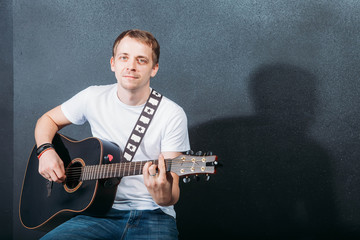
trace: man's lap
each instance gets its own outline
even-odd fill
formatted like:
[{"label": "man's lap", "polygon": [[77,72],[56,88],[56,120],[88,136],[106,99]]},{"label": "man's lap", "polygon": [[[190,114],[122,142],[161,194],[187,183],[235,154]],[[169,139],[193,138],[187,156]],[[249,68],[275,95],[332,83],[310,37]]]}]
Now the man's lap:
[{"label": "man's lap", "polygon": [[174,218],[162,212],[161,209],[151,210],[143,210],[121,211],[113,209],[104,218],[100,218],[82,215],[79,215],[71,219],[53,230],[43,237],[42,240],[51,239],[100,239],[169,239],[177,239],[178,233],[176,226],[176,222]]}]

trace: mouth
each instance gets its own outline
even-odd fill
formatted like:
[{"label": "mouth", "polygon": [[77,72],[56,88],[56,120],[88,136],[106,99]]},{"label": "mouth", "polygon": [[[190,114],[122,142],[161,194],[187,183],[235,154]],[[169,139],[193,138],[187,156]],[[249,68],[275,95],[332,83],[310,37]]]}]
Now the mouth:
[{"label": "mouth", "polygon": [[122,76],[125,78],[132,79],[136,79],[139,77],[135,75],[126,74]]}]

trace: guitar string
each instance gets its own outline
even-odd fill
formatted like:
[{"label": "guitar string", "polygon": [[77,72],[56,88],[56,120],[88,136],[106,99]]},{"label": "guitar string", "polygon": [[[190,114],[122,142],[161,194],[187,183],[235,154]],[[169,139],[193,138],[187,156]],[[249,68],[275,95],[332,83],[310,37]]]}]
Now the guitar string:
[{"label": "guitar string", "polygon": [[[140,162],[123,163],[109,164],[97,165],[93,165],[77,167],[69,168],[66,172],[67,180],[70,181],[74,180],[78,181],[80,179],[81,175],[84,171],[85,167],[88,171],[84,173],[87,177],[97,175],[103,175],[99,178],[109,178],[112,174],[116,174],[121,172],[125,173],[126,171],[128,174],[121,174],[122,176],[137,175],[128,173],[138,171],[140,176],[145,162],[141,161],[140,163],[141,167],[136,165]],[[192,161],[186,161],[178,159],[174,159],[172,160],[167,160],[167,163],[172,163],[176,162],[187,163],[192,162],[190,163],[202,162],[202,160]],[[94,166],[94,169],[91,169],[92,166]],[[158,163],[157,159],[155,162]],[[87,180],[89,179],[84,179]]]},{"label": "guitar string", "polygon": [[[81,171],[84,167],[91,168],[89,167],[102,168],[110,167],[112,168],[116,167],[117,168],[127,168],[131,170],[137,169],[140,166],[138,165],[142,165],[143,166],[147,162],[134,162],[130,163],[120,163],[110,164],[92,165],[88,165],[77,167],[73,167],[68,169],[68,171],[71,170],[77,170]],[[184,163],[191,163],[204,162],[200,160],[194,161],[196,162],[192,161],[174,160],[169,160],[166,162],[172,164],[177,162]],[[156,162],[155,164],[157,164]],[[138,164],[139,163],[141,164]],[[136,166],[137,165],[139,166]]]},{"label": "guitar string", "polygon": [[[109,168],[114,169],[115,167],[115,170],[122,169],[135,170],[139,168],[140,166],[136,163],[138,162],[133,162],[131,163],[118,163],[112,164],[92,165],[87,165],[79,167],[74,167],[67,169],[68,174],[69,173],[78,171],[80,172],[85,168],[89,169],[94,166],[94,170],[100,171],[98,170],[104,170],[104,168]],[[185,163],[195,163],[200,162],[200,160],[193,162],[194,161],[189,161],[175,160],[177,161],[171,160],[173,161],[167,161],[167,163],[171,163],[170,164],[178,162]],[[143,167],[144,162],[140,162],[141,167]]]},{"label": "guitar string", "polygon": [[[108,175],[92,177],[90,176],[85,177],[81,177],[81,174],[80,174],[77,176],[68,177],[68,175],[66,179],[67,182],[78,181],[95,180],[105,179],[110,178],[119,178],[127,176],[141,175],[141,173],[137,174],[129,175],[124,175],[118,176],[118,174],[114,175],[116,176]],[[195,174],[210,174],[213,172],[188,172],[190,173],[184,175]]]},{"label": "guitar string", "polygon": [[[69,181],[89,180],[93,180],[109,178],[121,177],[137,175],[141,175],[142,173],[142,171],[138,171],[137,173],[133,174],[126,173],[124,174],[120,174],[116,171],[108,171],[105,173],[99,173],[95,172],[91,173],[87,173],[84,177],[81,177],[82,174],[81,173],[75,174],[67,174],[66,180]],[[198,174],[202,172],[200,172],[195,172],[191,174]],[[204,172],[204,174],[206,173],[210,173],[208,172]]]},{"label": "guitar string", "polygon": [[[118,173],[117,175],[117,171],[112,171],[110,172],[104,173],[100,173],[99,174],[104,176],[98,176],[97,175],[98,173],[88,173],[86,174],[90,175],[83,178],[81,178],[81,173],[68,175],[67,174],[66,181],[75,181],[92,180],[96,180],[110,178],[121,177],[137,175],[141,175],[143,173],[141,172],[137,173],[139,174],[121,174],[120,177]],[[206,174],[210,172],[195,172],[193,173],[189,173],[192,174]],[[98,177],[91,177],[91,176],[95,175]],[[111,174],[115,173],[115,175],[114,176]]]}]

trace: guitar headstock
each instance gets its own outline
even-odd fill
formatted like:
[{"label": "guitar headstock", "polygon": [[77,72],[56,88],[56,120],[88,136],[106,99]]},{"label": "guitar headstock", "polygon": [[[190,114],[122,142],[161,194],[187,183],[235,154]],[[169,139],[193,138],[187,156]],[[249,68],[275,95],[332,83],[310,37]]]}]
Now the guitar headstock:
[{"label": "guitar headstock", "polygon": [[196,155],[181,155],[176,158],[172,159],[171,164],[171,172],[173,172],[179,176],[183,176],[203,174],[214,174],[216,171],[216,167],[218,163],[217,161],[217,157],[216,155],[212,155],[208,156],[204,155],[200,156]]}]

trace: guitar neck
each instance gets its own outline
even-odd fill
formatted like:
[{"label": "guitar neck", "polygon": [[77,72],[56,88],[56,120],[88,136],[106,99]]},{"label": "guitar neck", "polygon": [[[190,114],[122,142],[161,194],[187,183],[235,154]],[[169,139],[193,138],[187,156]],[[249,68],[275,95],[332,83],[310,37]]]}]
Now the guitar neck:
[{"label": "guitar neck", "polygon": [[[84,165],[86,164],[78,165],[74,164],[66,170],[67,181],[80,181],[113,178],[119,178],[127,176],[140,175],[143,173],[143,168],[146,163],[150,161],[158,166],[158,160],[147,160],[145,161],[139,161],[115,163],[98,165]],[[165,159],[165,168],[167,172],[171,171],[178,175],[179,177],[194,174],[202,174],[215,173],[215,169],[217,156],[201,156],[181,155],[173,159]]]},{"label": "guitar neck", "polygon": [[[126,162],[110,164],[98,165],[86,166],[82,167],[80,179],[82,181],[87,180],[91,180],[111,178],[128,176],[137,175],[142,175],[144,165],[150,161],[135,161],[133,162]],[[165,159],[166,170],[171,172],[171,161]],[[158,160],[151,160],[154,164],[158,164]]]}]

